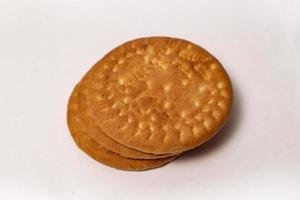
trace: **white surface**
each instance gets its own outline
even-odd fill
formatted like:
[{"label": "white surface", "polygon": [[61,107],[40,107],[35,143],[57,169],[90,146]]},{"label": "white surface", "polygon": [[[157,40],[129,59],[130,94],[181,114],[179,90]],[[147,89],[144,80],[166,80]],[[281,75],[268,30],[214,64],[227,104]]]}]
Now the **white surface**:
[{"label": "white surface", "polygon": [[[1,0],[0,5],[0,194],[0,199],[79,199],[128,199],[132,200],[149,199],[269,199],[300,200],[300,22],[299,1],[278,0],[248,1],[231,0],[223,1],[210,0],[204,1],[121,1],[39,1],[17,1]],[[140,173],[120,171],[102,165],[92,160],[76,148],[69,134],[66,124],[66,103],[73,87],[88,69],[109,50],[121,43],[133,38],[154,35],[164,35],[180,37],[190,40],[204,47],[216,56],[225,66],[233,81],[235,93],[235,102],[232,117],[225,129],[211,142],[203,147],[180,158],[165,167]]]}]

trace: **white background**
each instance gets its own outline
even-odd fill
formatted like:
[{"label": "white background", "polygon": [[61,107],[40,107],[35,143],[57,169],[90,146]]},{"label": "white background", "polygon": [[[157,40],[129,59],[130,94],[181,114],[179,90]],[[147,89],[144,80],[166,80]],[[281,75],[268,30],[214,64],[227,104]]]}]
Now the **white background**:
[{"label": "white background", "polygon": [[[244,199],[300,200],[300,1],[279,0],[242,1],[238,0],[174,1],[110,1],[73,1],[69,0],[45,1],[37,0],[21,1],[0,0],[0,181],[0,199],[79,199],[128,199],[132,200],[149,199]],[[116,170],[102,165],[89,158],[75,146],[69,134],[66,123],[66,104],[73,87],[90,67],[108,51],[117,45],[133,38],[159,35],[180,37],[201,45],[215,55],[225,66],[233,81],[235,96],[234,109],[229,123],[212,141],[200,148],[183,156],[165,167],[144,172],[129,172]]]}]

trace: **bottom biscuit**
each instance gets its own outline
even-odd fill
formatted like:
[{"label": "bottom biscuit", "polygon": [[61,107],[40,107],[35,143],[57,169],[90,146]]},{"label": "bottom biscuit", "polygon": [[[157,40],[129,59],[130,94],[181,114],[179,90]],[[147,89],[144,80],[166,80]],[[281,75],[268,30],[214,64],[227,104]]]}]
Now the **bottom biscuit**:
[{"label": "bottom biscuit", "polygon": [[131,159],[123,157],[117,154],[107,150],[97,143],[88,137],[80,120],[77,115],[77,103],[76,99],[77,95],[74,91],[70,98],[68,106],[68,111],[67,118],[69,129],[74,140],[78,147],[91,157],[100,162],[111,167],[124,170],[140,171],[159,167],[175,159],[178,155],[165,158],[149,160],[137,159]]}]

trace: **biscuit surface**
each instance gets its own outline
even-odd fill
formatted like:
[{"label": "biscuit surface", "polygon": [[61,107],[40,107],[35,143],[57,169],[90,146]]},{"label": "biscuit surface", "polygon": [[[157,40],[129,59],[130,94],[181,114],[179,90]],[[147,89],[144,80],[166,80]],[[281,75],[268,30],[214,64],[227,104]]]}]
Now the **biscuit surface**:
[{"label": "biscuit surface", "polygon": [[136,150],[125,146],[118,143],[114,140],[105,134],[95,123],[95,119],[90,115],[87,103],[86,88],[87,90],[88,81],[87,76],[82,79],[82,80],[77,87],[78,87],[77,96],[77,108],[78,116],[84,127],[88,136],[94,140],[103,147],[108,150],[112,152],[117,153],[122,156],[124,157],[138,159],[154,159],[168,157],[172,155],[166,154],[157,155],[141,152]]},{"label": "biscuit surface", "polygon": [[200,47],[190,42],[179,39],[159,37],[138,39],[128,42],[114,49],[96,64],[89,78],[90,80],[87,91],[88,103],[96,122],[103,131],[118,142],[132,148],[145,152],[159,154],[175,153],[194,148],[211,138],[223,124],[230,112],[232,101],[232,89],[228,75],[216,58]]},{"label": "biscuit surface", "polygon": [[107,150],[97,143],[88,137],[82,124],[78,116],[77,108],[77,87],[73,92],[70,98],[68,106],[68,112],[67,116],[68,124],[71,134],[74,140],[78,147],[91,157],[100,162],[111,167],[119,169],[128,170],[135,170],[135,171],[151,169],[154,168],[159,167],[171,161],[177,157],[175,156],[170,157],[152,160],[145,160],[131,159],[125,158],[117,154]]}]

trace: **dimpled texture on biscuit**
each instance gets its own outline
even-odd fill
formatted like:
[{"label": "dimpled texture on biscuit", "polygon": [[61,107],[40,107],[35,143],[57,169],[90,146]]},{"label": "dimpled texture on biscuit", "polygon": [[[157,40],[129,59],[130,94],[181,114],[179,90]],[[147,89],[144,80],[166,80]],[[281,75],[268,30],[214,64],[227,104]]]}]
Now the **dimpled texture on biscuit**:
[{"label": "dimpled texture on biscuit", "polygon": [[85,129],[88,136],[94,140],[103,147],[108,150],[118,154],[124,157],[138,159],[154,159],[167,157],[172,156],[169,154],[164,154],[158,155],[141,152],[131,148],[129,148],[125,146],[118,143],[114,140],[105,134],[95,123],[95,119],[90,115],[89,110],[87,103],[86,88],[87,90],[88,80],[88,76],[85,76],[81,81],[78,86],[77,103],[78,109],[77,107],[78,116],[82,123]]},{"label": "dimpled texture on biscuit", "polygon": [[114,49],[110,52],[94,66],[94,70],[90,73],[87,95],[91,113],[99,127],[108,135],[119,143],[144,152],[158,154],[166,154],[180,152],[194,148],[211,138],[224,123],[228,116],[232,105],[232,89],[230,80],[225,70],[215,57],[202,48],[190,42],[179,39],[163,37],[151,37],[130,41]]},{"label": "dimpled texture on biscuit", "polygon": [[129,159],[107,150],[97,143],[90,138],[88,136],[78,116],[77,107],[78,109],[77,102],[77,89],[76,87],[70,98],[68,106],[68,112],[67,117],[69,130],[74,140],[78,147],[82,150],[88,155],[98,161],[106,165],[117,169],[128,170],[132,170],[137,171],[150,169],[159,167],[175,159],[178,156],[173,156],[171,157],[152,160]]}]

